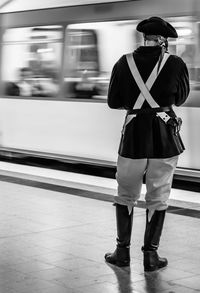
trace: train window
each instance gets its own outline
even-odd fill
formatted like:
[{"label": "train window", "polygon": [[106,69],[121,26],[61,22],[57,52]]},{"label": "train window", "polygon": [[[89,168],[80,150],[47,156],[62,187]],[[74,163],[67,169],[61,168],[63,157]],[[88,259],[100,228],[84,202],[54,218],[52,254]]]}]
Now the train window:
[{"label": "train window", "polygon": [[16,28],[8,29],[5,33],[3,37],[2,79],[5,84],[5,94],[14,96],[41,97],[53,97],[58,94],[59,86],[58,81],[60,80],[59,76],[61,64],[62,36],[62,26],[44,26],[42,27],[36,27]]},{"label": "train window", "polygon": [[177,39],[169,39],[169,51],[171,54],[175,54],[181,57],[187,65],[189,72],[191,87],[193,89],[200,89],[200,74],[199,43],[200,35],[198,22],[192,17],[177,17],[168,19],[171,24],[176,28],[179,38]]},{"label": "train window", "polygon": [[97,37],[95,31],[91,30],[81,29],[83,30],[78,30],[74,29],[76,30],[71,30],[68,32],[69,52],[70,56],[69,60],[71,64],[68,65],[72,66],[70,67],[75,66],[78,71],[85,70],[92,71],[96,71],[98,70],[98,66]]},{"label": "train window", "polygon": [[83,98],[96,100],[101,99],[106,99],[109,81],[112,68],[114,64],[122,55],[137,47],[141,42],[141,37],[135,30],[137,23],[136,21],[115,21],[111,22],[102,22],[78,24],[69,25],[66,30],[65,62],[64,75],[64,83],[65,87],[64,89],[65,97],[74,98]]}]

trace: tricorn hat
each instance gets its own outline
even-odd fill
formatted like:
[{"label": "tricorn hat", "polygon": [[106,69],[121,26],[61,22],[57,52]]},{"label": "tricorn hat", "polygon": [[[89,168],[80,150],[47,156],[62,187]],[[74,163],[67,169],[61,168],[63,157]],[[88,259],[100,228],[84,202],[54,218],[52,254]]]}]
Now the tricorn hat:
[{"label": "tricorn hat", "polygon": [[175,28],[170,24],[161,18],[159,17],[151,17],[149,18],[144,20],[139,23],[136,28],[138,31],[143,33],[146,35],[160,35],[166,38],[170,37],[173,38],[178,38],[178,35]]}]

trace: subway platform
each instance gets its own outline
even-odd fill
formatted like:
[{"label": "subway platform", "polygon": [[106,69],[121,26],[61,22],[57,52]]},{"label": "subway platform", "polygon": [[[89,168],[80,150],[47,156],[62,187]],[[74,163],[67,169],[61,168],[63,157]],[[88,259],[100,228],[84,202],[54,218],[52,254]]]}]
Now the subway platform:
[{"label": "subway platform", "polygon": [[192,192],[173,189],[164,227],[159,250],[159,254],[168,258],[169,263],[168,267],[157,272],[147,273],[143,271],[141,247],[143,243],[143,237],[145,225],[145,209],[143,195],[135,210],[132,237],[131,256],[131,267],[119,268],[105,263],[104,258],[105,252],[112,251],[115,247],[116,230],[115,225],[115,210],[111,203],[116,191],[116,184],[115,180],[46,169],[11,164],[0,162],[0,169],[0,224],[0,293],[143,293],[189,293],[200,292],[200,194]]}]

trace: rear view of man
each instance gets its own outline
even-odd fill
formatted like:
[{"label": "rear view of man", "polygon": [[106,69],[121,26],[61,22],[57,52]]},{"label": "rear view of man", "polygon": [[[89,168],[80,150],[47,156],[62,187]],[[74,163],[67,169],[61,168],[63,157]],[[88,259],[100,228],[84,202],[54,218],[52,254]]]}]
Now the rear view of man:
[{"label": "rear view of man", "polygon": [[117,247],[113,253],[106,253],[105,258],[106,262],[119,266],[126,266],[130,264],[130,248],[133,214],[133,209],[139,199],[144,175],[147,190],[145,195],[146,205],[146,227],[142,249],[144,256],[144,271],[154,271],[166,266],[168,262],[166,258],[160,258],[157,252],[162,231],[171,188],[172,180],[179,156],[185,149],[179,133],[181,121],[176,115],[172,108],[173,105],[179,106],[184,103],[189,93],[189,80],[187,66],[179,56],[168,54],[168,37],[177,38],[177,32],[173,26],[159,17],[152,17],[139,23],[136,29],[144,35],[144,46],[141,46],[131,54],[123,55],[113,67],[108,94],[108,104],[111,109],[126,109],[127,113],[120,142],[116,177],[118,184],[118,193],[115,199],[117,230]]}]

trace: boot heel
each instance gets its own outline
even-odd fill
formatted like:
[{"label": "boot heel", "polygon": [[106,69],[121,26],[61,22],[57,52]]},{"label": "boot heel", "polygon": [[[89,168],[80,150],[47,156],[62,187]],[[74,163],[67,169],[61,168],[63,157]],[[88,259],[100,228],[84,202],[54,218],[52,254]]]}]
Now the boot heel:
[{"label": "boot heel", "polygon": [[143,251],[144,255],[144,271],[149,272],[155,271],[159,269],[163,268],[167,266],[168,262],[166,258],[163,258],[159,257],[156,251]]},{"label": "boot heel", "polygon": [[119,267],[123,267],[131,265],[130,264],[130,249],[125,247],[126,248],[123,248],[117,247],[115,251],[112,253],[106,253],[105,256],[105,261],[111,264],[115,265]]}]

